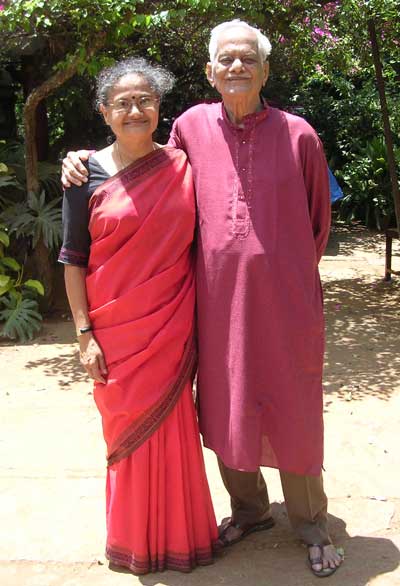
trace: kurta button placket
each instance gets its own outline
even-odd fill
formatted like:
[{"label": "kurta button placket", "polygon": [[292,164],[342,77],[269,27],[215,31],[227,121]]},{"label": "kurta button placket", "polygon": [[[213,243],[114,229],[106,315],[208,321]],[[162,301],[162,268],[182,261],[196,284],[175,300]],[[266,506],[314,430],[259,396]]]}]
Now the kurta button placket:
[{"label": "kurta button placket", "polygon": [[233,220],[233,234],[239,238],[246,238],[249,234],[252,222],[250,214],[253,203],[252,201],[253,195],[254,154],[256,138],[256,128],[259,122],[263,120],[267,114],[267,108],[265,104],[265,109],[261,112],[254,114],[245,117],[243,122],[239,127],[231,122],[222,106],[224,119],[231,131],[234,139],[234,167],[236,172],[236,176],[234,181]]}]

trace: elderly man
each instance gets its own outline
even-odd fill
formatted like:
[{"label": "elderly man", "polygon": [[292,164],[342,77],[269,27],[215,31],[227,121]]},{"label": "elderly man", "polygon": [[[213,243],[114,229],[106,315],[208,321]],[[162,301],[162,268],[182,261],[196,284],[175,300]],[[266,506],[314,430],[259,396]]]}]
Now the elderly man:
[{"label": "elderly man", "polygon": [[[198,218],[197,298],[198,310],[199,356],[198,380],[200,425],[205,445],[216,452],[223,481],[231,497],[232,516],[221,524],[220,540],[223,545],[233,544],[252,532],[267,529],[273,525],[267,488],[259,466],[279,468],[289,521],[298,535],[308,546],[310,566],[315,575],[325,576],[334,572],[342,560],[331,542],[327,528],[327,503],[321,472],[323,461],[322,376],[324,336],[322,298],[318,267],[329,234],[330,212],[328,172],[322,146],[314,130],[302,119],[270,107],[260,99],[260,90],[268,79],[270,43],[258,30],[241,21],[231,21],[218,26],[212,31],[207,76],[210,83],[222,96],[222,103],[197,105],[178,117],[173,126],[170,143],[186,151],[192,164],[197,198]],[[82,180],[85,169],[72,152],[64,162],[65,182]]]}]

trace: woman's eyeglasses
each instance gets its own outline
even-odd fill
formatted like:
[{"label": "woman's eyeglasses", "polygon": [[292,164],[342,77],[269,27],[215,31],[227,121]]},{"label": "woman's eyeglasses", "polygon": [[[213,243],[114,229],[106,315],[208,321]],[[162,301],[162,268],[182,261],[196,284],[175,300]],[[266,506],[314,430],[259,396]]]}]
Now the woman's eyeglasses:
[{"label": "woman's eyeglasses", "polygon": [[159,98],[151,96],[141,96],[139,97],[134,97],[127,99],[120,99],[113,103],[109,103],[108,106],[112,108],[114,112],[119,113],[127,113],[131,112],[133,104],[137,109],[141,111],[154,108],[159,101]]}]

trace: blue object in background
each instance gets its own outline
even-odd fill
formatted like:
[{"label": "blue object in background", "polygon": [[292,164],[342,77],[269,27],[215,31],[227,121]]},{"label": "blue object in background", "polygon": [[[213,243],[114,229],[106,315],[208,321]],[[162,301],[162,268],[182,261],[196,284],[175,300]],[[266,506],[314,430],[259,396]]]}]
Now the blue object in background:
[{"label": "blue object in background", "polygon": [[329,177],[330,193],[331,203],[333,203],[340,199],[344,196],[343,192],[331,170],[328,167]]}]

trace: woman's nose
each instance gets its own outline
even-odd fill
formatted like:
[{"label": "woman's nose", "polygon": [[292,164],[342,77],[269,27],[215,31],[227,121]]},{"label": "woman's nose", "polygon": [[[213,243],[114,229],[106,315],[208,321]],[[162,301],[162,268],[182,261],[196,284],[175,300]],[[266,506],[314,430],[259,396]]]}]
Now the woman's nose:
[{"label": "woman's nose", "polygon": [[129,111],[127,113],[131,115],[142,115],[142,111],[138,105],[135,101],[132,101]]}]

